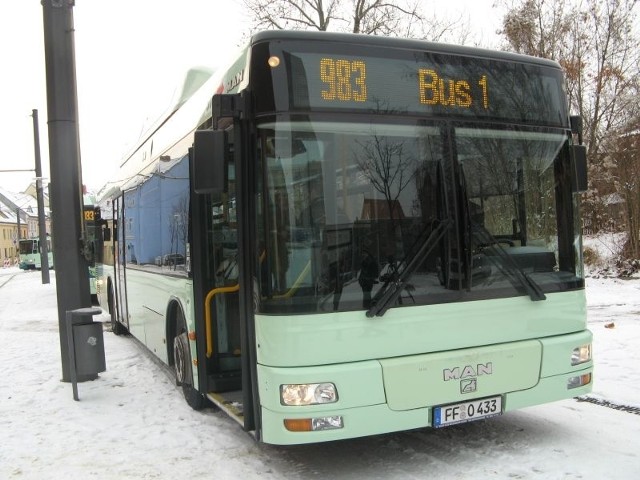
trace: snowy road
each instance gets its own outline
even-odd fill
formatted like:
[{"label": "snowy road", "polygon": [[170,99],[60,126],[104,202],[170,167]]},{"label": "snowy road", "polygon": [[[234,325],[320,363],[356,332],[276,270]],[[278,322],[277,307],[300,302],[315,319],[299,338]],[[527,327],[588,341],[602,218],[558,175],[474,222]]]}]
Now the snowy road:
[{"label": "snowy road", "polygon": [[421,430],[325,444],[284,448],[257,444],[232,421],[217,411],[193,412],[171,380],[131,339],[104,332],[108,368],[97,381],[79,384],[80,402],[73,402],[70,384],[60,382],[60,353],[54,285],[40,285],[40,275],[11,269],[0,271],[0,361],[5,371],[0,380],[0,479],[104,479],[139,478],[288,479],[637,479],[640,468],[640,376],[637,368],[640,363],[640,281],[588,280],[589,324],[595,336],[596,376],[593,399],[635,407],[625,412],[593,403],[570,400],[526,409],[484,421],[437,430]]}]

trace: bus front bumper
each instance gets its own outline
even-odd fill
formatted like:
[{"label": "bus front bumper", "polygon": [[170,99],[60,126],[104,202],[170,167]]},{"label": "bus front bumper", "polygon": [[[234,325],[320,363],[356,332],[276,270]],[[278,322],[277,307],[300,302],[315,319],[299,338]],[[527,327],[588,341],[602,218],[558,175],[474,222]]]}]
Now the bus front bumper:
[{"label": "bus front bumper", "polygon": [[[441,365],[443,354],[454,364],[467,365],[470,358],[478,359],[477,352],[487,351],[487,347],[404,357],[400,373],[405,379],[404,383],[395,378],[390,382],[389,375],[398,375],[397,363],[391,366],[396,369],[385,369],[385,360],[374,360],[338,365],[287,368],[258,366],[261,406],[261,441],[271,444],[285,445],[324,442],[434,426],[434,413],[438,407],[486,398],[498,398],[501,414],[522,408],[585,395],[592,390],[593,360],[573,366],[570,360],[572,350],[577,346],[591,342],[591,332],[583,332],[534,340],[540,344],[542,354],[537,368],[538,374],[534,382],[523,387],[510,388],[492,378],[490,383],[481,376],[476,379],[479,385],[501,385],[490,391],[483,391],[481,386],[475,393],[460,392],[464,379],[456,379],[452,382],[436,381],[434,375],[427,381],[421,381],[420,375],[434,366],[428,363],[435,357],[435,365]],[[283,384],[296,385],[306,383],[329,383],[336,386],[337,398],[332,403],[305,405],[284,405],[280,392]],[[493,345],[496,352],[507,350],[514,344]],[[500,367],[494,366],[494,377],[500,377],[496,372]],[[403,384],[404,396],[398,392]],[[459,375],[464,378],[464,369]],[[507,377],[514,376],[510,371]],[[454,386],[457,393],[450,389]]]}]

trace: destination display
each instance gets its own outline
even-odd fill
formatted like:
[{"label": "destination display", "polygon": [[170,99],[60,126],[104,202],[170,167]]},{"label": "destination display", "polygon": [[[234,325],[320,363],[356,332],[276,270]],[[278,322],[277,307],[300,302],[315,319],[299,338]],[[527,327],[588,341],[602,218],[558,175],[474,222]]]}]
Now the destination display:
[{"label": "destination display", "polygon": [[563,100],[563,80],[560,70],[547,66],[498,60],[492,60],[445,54],[397,51],[399,57],[329,54],[310,52],[285,54],[292,110],[322,110],[327,109],[368,110],[374,113],[411,113],[441,116],[470,116],[564,127],[568,121],[567,108]]},{"label": "destination display", "polygon": [[83,210],[84,220],[90,222],[96,221],[101,219],[100,213],[100,209],[96,207],[90,206],[92,207],[84,207]]}]

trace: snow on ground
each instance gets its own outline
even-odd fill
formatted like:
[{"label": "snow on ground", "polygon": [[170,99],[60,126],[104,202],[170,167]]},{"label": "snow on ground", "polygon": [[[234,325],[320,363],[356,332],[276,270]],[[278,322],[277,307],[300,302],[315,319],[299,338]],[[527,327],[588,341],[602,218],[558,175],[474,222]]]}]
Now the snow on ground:
[{"label": "snow on ground", "polygon": [[583,243],[584,247],[592,250],[597,253],[598,259],[597,265],[594,265],[595,268],[606,266],[607,263],[611,263],[615,258],[619,256],[624,246],[626,239],[626,234],[613,232],[614,233],[605,233],[597,235],[588,235],[583,237]]},{"label": "snow on ground", "polygon": [[[525,409],[492,419],[438,430],[425,429],[325,444],[281,448],[257,444],[235,422],[216,410],[191,411],[171,378],[129,337],[118,337],[104,331],[107,369],[98,380],[78,384],[80,402],[74,402],[70,383],[62,383],[54,274],[50,285],[41,285],[39,272],[27,273],[11,268],[0,270],[0,364],[4,367],[0,382],[0,479],[213,479],[425,479],[637,479],[640,468],[640,413],[619,411],[596,404],[569,400]],[[640,407],[640,279],[588,278],[587,285],[589,324],[594,336],[596,367],[593,399]],[[95,319],[108,321],[106,314]]]},{"label": "snow on ground", "polygon": [[629,280],[614,278],[605,279],[599,278],[587,278],[587,295],[589,327],[594,334],[595,381],[592,395],[612,401],[622,402],[640,408],[640,374],[637,370],[640,366],[640,279]]}]

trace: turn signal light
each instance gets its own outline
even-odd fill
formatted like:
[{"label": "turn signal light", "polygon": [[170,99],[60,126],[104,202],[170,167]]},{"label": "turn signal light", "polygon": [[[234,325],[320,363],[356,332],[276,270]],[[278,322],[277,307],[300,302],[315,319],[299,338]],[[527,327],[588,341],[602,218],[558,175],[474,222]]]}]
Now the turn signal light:
[{"label": "turn signal light", "polygon": [[299,432],[320,431],[344,428],[343,417],[341,416],[328,416],[326,417],[322,417],[299,419],[285,419],[284,424],[286,429],[293,432]]},{"label": "turn signal light", "polygon": [[569,378],[567,382],[567,388],[570,389],[577,388],[589,384],[591,381],[592,376],[591,373],[581,375]]}]

